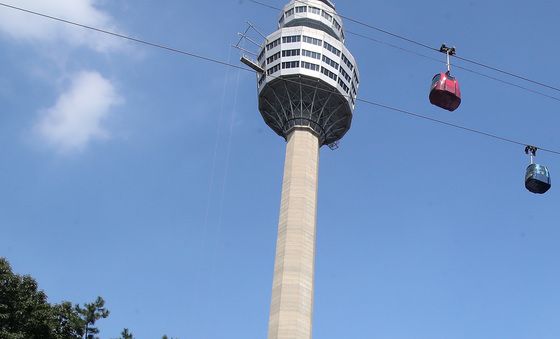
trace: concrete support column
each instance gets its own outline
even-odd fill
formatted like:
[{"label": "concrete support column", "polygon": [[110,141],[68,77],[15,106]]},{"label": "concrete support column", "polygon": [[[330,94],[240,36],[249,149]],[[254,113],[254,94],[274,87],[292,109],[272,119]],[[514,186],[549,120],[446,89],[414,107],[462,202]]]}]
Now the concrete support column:
[{"label": "concrete support column", "polygon": [[268,339],[310,339],[312,335],[312,320],[314,277],[314,268],[318,179],[319,143],[317,136],[308,129],[295,129],[288,137],[286,152],[276,253],[271,305],[269,323]]}]

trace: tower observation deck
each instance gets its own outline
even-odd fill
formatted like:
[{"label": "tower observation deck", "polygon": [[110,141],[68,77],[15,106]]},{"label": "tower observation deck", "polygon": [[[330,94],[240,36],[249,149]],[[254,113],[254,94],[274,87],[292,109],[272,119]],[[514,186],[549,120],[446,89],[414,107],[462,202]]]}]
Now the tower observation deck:
[{"label": "tower observation deck", "polygon": [[259,109],[267,125],[285,139],[294,128],[303,127],[313,131],[318,137],[321,146],[333,143],[341,139],[350,128],[359,84],[359,72],[354,58],[344,44],[345,37],[341,18],[336,14],[333,3],[327,0],[294,0],[286,5],[279,17],[278,30],[269,35],[258,56],[257,61],[265,73],[261,75],[258,81],[259,101]]},{"label": "tower observation deck", "polygon": [[310,339],[312,335],[312,322],[318,178],[319,150],[321,146],[334,144],[343,137],[350,128],[359,84],[359,72],[354,58],[344,44],[344,31],[341,17],[336,13],[334,4],[328,0],[292,0],[283,9],[278,20],[278,30],[268,36],[260,51],[256,64],[250,61],[249,65],[258,71],[258,94],[259,110],[267,125],[287,142],[275,261],[268,334],[268,339]]}]

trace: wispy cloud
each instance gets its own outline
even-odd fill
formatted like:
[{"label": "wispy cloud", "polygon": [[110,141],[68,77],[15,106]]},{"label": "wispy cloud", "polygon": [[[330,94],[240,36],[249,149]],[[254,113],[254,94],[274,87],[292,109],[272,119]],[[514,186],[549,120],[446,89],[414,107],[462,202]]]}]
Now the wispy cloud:
[{"label": "wispy cloud", "polygon": [[113,84],[97,72],[88,71],[76,74],[72,80],[71,85],[67,90],[59,96],[54,106],[44,111],[41,118],[35,127],[35,131],[41,139],[60,153],[80,152],[92,141],[110,137],[109,133],[104,126],[105,121],[111,113],[111,108],[122,101],[121,100]]},{"label": "wispy cloud", "polygon": [[[112,136],[106,124],[114,106],[122,101],[112,82],[98,72],[91,70],[79,72],[70,71],[76,64],[83,65],[89,60],[81,58],[78,64],[71,56],[75,49],[88,49],[94,52],[107,54],[116,51],[123,51],[123,42],[102,34],[12,9],[0,7],[0,37],[9,42],[24,44],[34,47],[44,47],[35,49],[37,53],[47,61],[41,64],[38,80],[56,84],[62,79],[69,79],[69,86],[54,98],[52,107],[40,110],[39,118],[33,124],[34,135],[50,148],[62,154],[81,152],[93,141],[106,139]],[[117,24],[110,15],[98,7],[99,0],[7,0],[8,4],[90,26],[118,32]],[[74,75],[68,77],[69,72]]]},{"label": "wispy cloud", "polygon": [[[3,7],[0,11],[0,32],[17,40],[33,42],[41,42],[64,43],[74,46],[84,46],[102,52],[118,48],[119,44],[113,39],[104,35],[52,21],[46,18],[42,18]],[[15,2],[8,3],[16,6],[88,25],[110,30],[117,30],[115,24],[110,16],[94,6],[95,0],[19,0]]]}]

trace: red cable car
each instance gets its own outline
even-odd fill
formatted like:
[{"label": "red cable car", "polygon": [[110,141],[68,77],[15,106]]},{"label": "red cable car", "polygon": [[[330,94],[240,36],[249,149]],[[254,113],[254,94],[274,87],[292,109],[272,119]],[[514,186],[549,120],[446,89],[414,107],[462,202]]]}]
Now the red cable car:
[{"label": "red cable car", "polygon": [[461,94],[458,81],[450,75],[450,72],[436,74],[433,78],[429,97],[430,103],[449,111],[453,111],[457,109],[461,102]]},{"label": "red cable car", "polygon": [[440,52],[445,53],[447,57],[447,72],[438,73],[433,77],[429,97],[430,103],[449,111],[453,111],[457,109],[461,102],[461,94],[459,84],[456,78],[450,75],[450,56],[455,54],[455,48],[450,48],[443,44],[440,49]]}]

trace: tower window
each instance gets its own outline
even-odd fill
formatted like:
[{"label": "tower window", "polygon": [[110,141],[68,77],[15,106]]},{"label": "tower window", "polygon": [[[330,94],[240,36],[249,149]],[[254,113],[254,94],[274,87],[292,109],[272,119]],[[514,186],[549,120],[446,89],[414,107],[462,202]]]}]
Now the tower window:
[{"label": "tower window", "polygon": [[279,70],[280,70],[280,64],[278,64],[272,67],[267,70],[267,75],[271,75]]},{"label": "tower window", "polygon": [[349,93],[349,87],[345,84],[343,80],[339,78],[338,81],[339,85],[344,89],[346,93]]},{"label": "tower window", "polygon": [[319,15],[321,14],[321,9],[316,7],[310,6],[309,5],[309,9],[311,13]]},{"label": "tower window", "polygon": [[359,81],[358,76],[356,72],[356,70],[354,70],[353,75],[354,75],[354,79],[356,83],[357,86],[359,86]]},{"label": "tower window", "polygon": [[271,56],[267,58],[267,64],[270,64],[276,60],[280,57],[280,52],[278,52],[276,53]]},{"label": "tower window", "polygon": [[341,67],[340,70],[340,72],[349,83],[351,82],[351,78],[349,74],[344,70],[345,69]]},{"label": "tower window", "polygon": [[282,43],[289,43],[300,42],[301,40],[301,36],[299,35],[293,35],[295,36],[290,36],[282,37]]},{"label": "tower window", "polygon": [[341,25],[335,20],[333,18],[333,23],[336,29],[339,30],[341,29]]},{"label": "tower window", "polygon": [[282,69],[297,68],[299,67],[299,61],[293,61],[289,62],[282,62]]},{"label": "tower window", "polygon": [[304,42],[319,46],[322,46],[322,40],[310,37],[304,35],[303,38],[303,40]]},{"label": "tower window", "polygon": [[336,81],[337,81],[338,77],[337,75],[326,68],[325,67],[321,67],[321,72],[326,75],[330,78]]},{"label": "tower window", "polygon": [[353,71],[354,67],[347,57],[343,54],[342,55],[342,59],[344,63],[348,66],[351,71],[352,69]]},{"label": "tower window", "polygon": [[282,51],[282,57],[297,56],[301,55],[300,54],[300,49],[294,49],[290,50],[286,50]]},{"label": "tower window", "polygon": [[321,54],[316,52],[311,51],[303,49],[302,52],[303,56],[310,57],[316,59],[320,59]]},{"label": "tower window", "polygon": [[314,71],[318,71],[320,70],[320,66],[316,64],[303,61],[302,60],[301,64],[303,68],[309,69]]},{"label": "tower window", "polygon": [[324,47],[328,50],[334,54],[338,56],[340,56],[341,53],[340,50],[339,50],[325,41],[324,43]]},{"label": "tower window", "polygon": [[267,47],[267,51],[279,45],[280,43],[280,38],[279,38],[275,40],[268,44],[267,43],[266,49]]},{"label": "tower window", "polygon": [[259,55],[257,59],[259,62],[263,59],[265,51],[265,49],[263,48]]},{"label": "tower window", "polygon": [[339,64],[324,55],[323,55],[322,59],[325,63],[334,68],[337,70],[339,69]]}]

